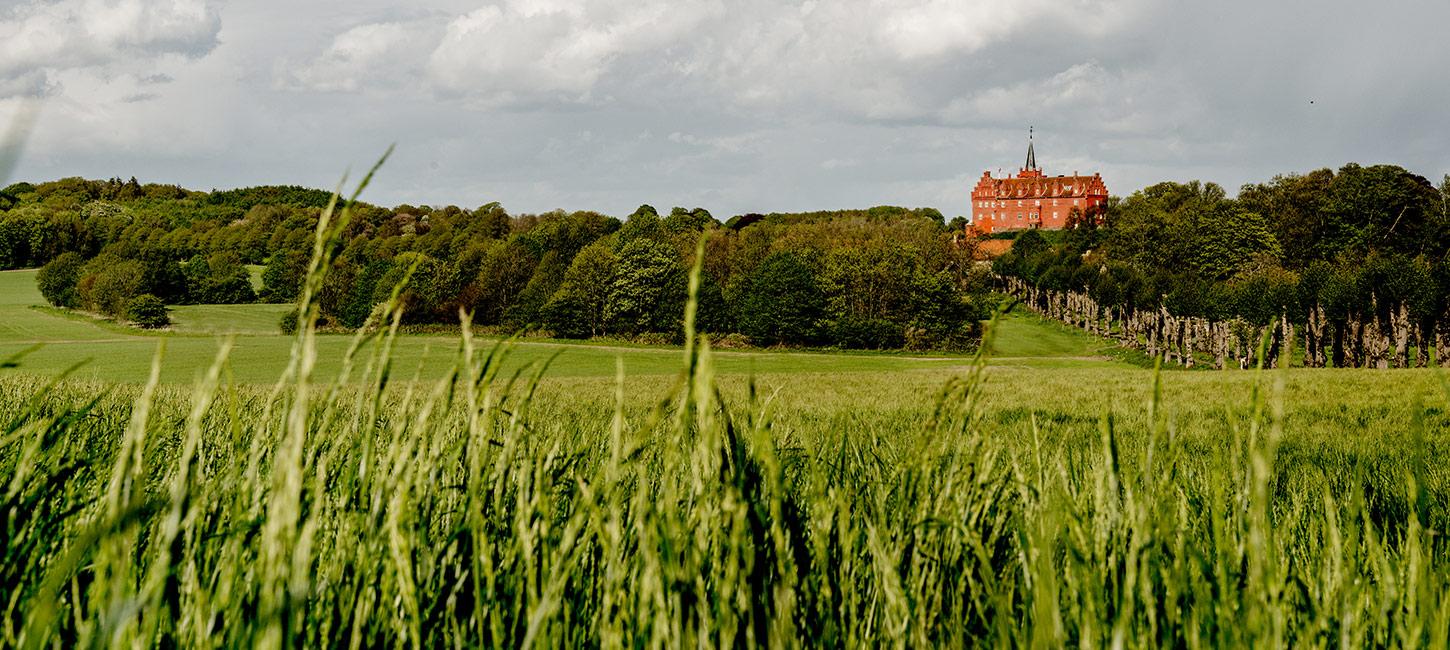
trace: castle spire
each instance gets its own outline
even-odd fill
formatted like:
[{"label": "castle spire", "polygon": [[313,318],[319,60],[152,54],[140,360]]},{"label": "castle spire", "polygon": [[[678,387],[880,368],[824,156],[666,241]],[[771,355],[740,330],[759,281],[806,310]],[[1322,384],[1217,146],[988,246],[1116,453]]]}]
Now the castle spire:
[{"label": "castle spire", "polygon": [[1029,146],[1025,168],[1029,170],[1034,170],[1038,168],[1035,158],[1035,153],[1033,143],[1033,127],[1029,125]]}]

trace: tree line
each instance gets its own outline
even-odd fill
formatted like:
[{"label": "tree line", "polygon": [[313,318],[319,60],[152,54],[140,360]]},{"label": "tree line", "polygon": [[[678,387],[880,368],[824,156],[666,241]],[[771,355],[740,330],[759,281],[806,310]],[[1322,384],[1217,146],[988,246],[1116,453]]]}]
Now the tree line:
[{"label": "tree line", "polygon": [[[722,224],[704,209],[675,208],[664,214],[645,204],[623,220],[587,210],[512,215],[496,202],[474,208],[358,205],[319,297],[325,325],[344,328],[362,327],[377,304],[411,271],[403,297],[407,322],[420,325],[456,322],[460,311],[471,312],[474,324],[506,331],[534,329],[569,338],[605,336],[668,340],[679,333],[688,276],[699,238],[705,236],[698,327],[727,341],[854,348],[960,348],[974,343],[989,302],[987,272],[972,267],[972,246],[961,242],[959,223],[947,224],[937,210],[883,206],[863,210],[739,215]],[[0,268],[42,267],[36,281],[48,302],[128,319],[134,304],[285,302],[296,299],[308,261],[317,219],[331,195],[300,187],[262,187],[206,192],[120,179],[97,181],[73,178],[38,184],[17,183],[0,192]],[[253,292],[246,265],[263,265],[261,289]]]},{"label": "tree line", "polygon": [[[1198,357],[1220,366],[1276,363],[1281,354],[1303,354],[1303,364],[1312,367],[1401,367],[1427,365],[1433,349],[1442,360],[1450,354],[1450,215],[1450,175],[1439,186],[1396,165],[1348,166],[1277,176],[1267,182],[1244,185],[1235,199],[1214,183],[1159,183],[1109,203],[1099,214],[1075,215],[1068,230],[1047,235],[1033,230],[1018,234],[1011,250],[992,263],[1005,288],[1042,313],[1123,341],[1174,362],[1192,365]],[[1256,348],[1265,337],[1269,343],[1261,360]]]}]

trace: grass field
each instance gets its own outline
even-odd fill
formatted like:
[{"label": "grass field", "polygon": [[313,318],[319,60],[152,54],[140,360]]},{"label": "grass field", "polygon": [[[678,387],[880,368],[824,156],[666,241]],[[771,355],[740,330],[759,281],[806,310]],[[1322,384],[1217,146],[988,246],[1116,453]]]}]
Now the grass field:
[{"label": "grass field", "polygon": [[[1152,371],[1126,362],[1105,342],[1022,313],[997,323],[986,360],[950,355],[733,352],[522,341],[498,364],[487,362],[488,340],[463,348],[455,336],[410,336],[362,350],[361,359],[391,359],[395,382],[362,372],[347,386],[330,386],[350,339],[336,334],[296,339],[269,333],[282,307],[265,305],[178,307],[174,332],[154,335],[41,309],[30,272],[0,273],[0,357],[44,343],[0,377],[0,457],[5,527],[0,583],[13,586],[0,632],[3,645],[202,647],[546,646],[1247,647],[1444,647],[1450,628],[1450,415],[1442,377],[1433,370]],[[298,340],[297,360],[315,359],[320,382],[284,375]],[[93,359],[71,382],[49,387],[44,377],[84,357]],[[537,385],[511,378],[552,358],[553,366]],[[167,349],[154,386],[142,386],[161,342]],[[227,332],[236,336],[223,363],[212,364]]]},{"label": "grass field", "polygon": [[[235,350],[228,367],[232,377],[241,382],[268,382],[276,380],[289,358],[293,338],[277,334],[277,323],[286,305],[203,305],[174,307],[174,332],[164,334],[148,333],[79,316],[32,308],[45,303],[34,286],[33,271],[0,272],[0,358],[40,345],[23,359],[22,371],[48,374],[86,361],[76,377],[104,381],[143,382],[160,341],[166,341],[163,380],[170,382],[189,382],[208,366],[223,336],[235,334]],[[622,358],[630,375],[672,374],[678,371],[679,350],[634,347],[518,342],[512,360],[520,366],[553,358],[551,377],[614,376],[616,358]],[[721,371],[730,374],[800,372],[872,372],[940,367],[963,363],[959,357],[928,360],[880,354],[750,353],[722,353]],[[395,353],[396,366],[403,375],[417,371],[423,378],[436,378],[446,372],[458,343],[454,336],[410,336],[399,341]],[[352,340],[345,335],[319,336],[319,374],[324,377],[337,370],[336,361]]]}]

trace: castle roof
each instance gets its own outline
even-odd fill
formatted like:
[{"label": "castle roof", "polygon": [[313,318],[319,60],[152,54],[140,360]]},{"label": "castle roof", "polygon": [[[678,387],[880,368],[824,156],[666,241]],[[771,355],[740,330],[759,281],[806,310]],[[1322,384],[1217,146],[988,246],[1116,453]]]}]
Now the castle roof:
[{"label": "castle roof", "polygon": [[1086,176],[1075,175],[1071,176],[1012,178],[992,178],[989,173],[984,175],[973,193],[973,197],[984,198],[1013,199],[1038,198],[1068,198],[1092,196],[1105,196],[1107,191],[1100,175]]}]

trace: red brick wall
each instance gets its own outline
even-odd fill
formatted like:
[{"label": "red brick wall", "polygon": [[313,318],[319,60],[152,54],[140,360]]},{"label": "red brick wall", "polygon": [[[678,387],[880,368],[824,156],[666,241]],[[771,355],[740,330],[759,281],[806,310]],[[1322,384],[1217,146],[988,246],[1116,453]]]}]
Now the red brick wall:
[{"label": "red brick wall", "polygon": [[1004,178],[993,178],[989,172],[983,174],[972,194],[972,219],[974,225],[986,232],[999,232],[1026,228],[1061,229],[1066,225],[1069,213],[1074,207],[1084,211],[1103,205],[1109,195],[1100,175],[1042,177],[1040,170],[1021,170],[1018,174]]}]

